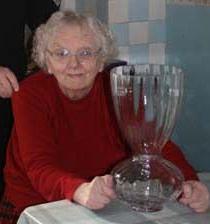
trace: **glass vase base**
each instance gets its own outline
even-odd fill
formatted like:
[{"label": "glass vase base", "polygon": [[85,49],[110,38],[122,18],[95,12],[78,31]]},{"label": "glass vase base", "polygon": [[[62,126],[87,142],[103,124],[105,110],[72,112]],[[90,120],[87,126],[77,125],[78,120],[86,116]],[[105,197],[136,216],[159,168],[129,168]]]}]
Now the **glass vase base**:
[{"label": "glass vase base", "polygon": [[133,210],[143,212],[151,212],[160,211],[163,207],[164,203],[168,201],[176,200],[182,191],[182,183],[184,179],[182,174],[178,168],[173,165],[170,161],[166,160],[161,156],[153,155],[139,155],[126,160],[119,163],[113,168],[112,173],[114,179],[115,187],[115,191],[118,198],[130,206]]},{"label": "glass vase base", "polygon": [[133,200],[130,202],[126,201],[125,203],[133,210],[139,212],[157,212],[163,209],[163,202],[165,201],[157,197],[150,197],[152,196],[148,197],[150,198],[142,196],[140,200]]}]

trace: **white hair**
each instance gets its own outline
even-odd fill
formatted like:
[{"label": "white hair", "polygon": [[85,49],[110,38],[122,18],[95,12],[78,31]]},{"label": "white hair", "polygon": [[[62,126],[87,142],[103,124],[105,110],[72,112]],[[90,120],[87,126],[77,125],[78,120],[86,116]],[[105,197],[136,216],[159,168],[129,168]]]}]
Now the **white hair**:
[{"label": "white hair", "polygon": [[111,32],[105,24],[103,24],[97,19],[95,17],[82,15],[76,13],[72,11],[59,11],[52,14],[52,15],[45,24],[43,24],[37,28],[34,38],[33,42],[32,57],[39,67],[46,70],[46,59],[45,55],[49,45],[52,43],[54,35],[63,25],[68,26],[75,25],[88,27],[93,33],[96,44],[98,44],[101,50],[101,56],[104,63],[105,63],[116,56],[118,52],[116,47],[114,38]]}]

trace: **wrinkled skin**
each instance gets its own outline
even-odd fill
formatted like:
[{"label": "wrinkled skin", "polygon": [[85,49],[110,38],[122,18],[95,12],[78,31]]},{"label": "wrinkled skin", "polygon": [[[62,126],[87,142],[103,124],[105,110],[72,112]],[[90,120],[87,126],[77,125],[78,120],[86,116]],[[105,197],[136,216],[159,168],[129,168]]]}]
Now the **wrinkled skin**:
[{"label": "wrinkled skin", "polygon": [[90,209],[100,209],[106,206],[112,199],[116,198],[116,195],[113,189],[113,179],[111,175],[107,175],[103,176],[98,176],[93,179],[90,183],[84,183],[79,186],[75,192],[73,198],[74,201]]},{"label": "wrinkled skin", "polygon": [[[95,177],[92,181],[88,183],[84,183],[79,186],[75,192],[73,198],[74,201],[90,209],[100,209],[105,207],[112,199],[116,198],[116,195],[113,189],[113,179],[111,175],[104,175],[106,176]],[[183,193],[179,201],[181,203],[193,209],[194,211],[199,213],[206,212],[210,205],[210,196],[207,187],[202,183],[198,181],[185,181],[183,184]]]},{"label": "wrinkled skin", "polygon": [[[48,72],[54,75],[58,82],[59,86],[64,94],[71,99],[76,100],[80,99],[86,96],[92,87],[98,72],[102,71],[104,64],[102,58],[98,56],[89,61],[80,62],[77,56],[73,55],[69,57],[67,62],[63,63],[55,60],[51,55],[47,54],[46,61]],[[64,48],[71,52],[75,54],[77,52],[82,49],[89,49],[96,50],[98,49],[94,35],[91,30],[86,27],[81,27],[77,25],[68,26],[64,25],[60,29],[55,35],[54,39],[50,48],[51,51],[55,51],[57,49]]]},{"label": "wrinkled skin", "polygon": [[5,98],[10,98],[12,95],[13,91],[18,91],[19,89],[19,85],[17,80],[13,72],[7,68],[3,67],[0,67],[0,97]]},{"label": "wrinkled skin", "polygon": [[194,210],[195,211],[199,213],[207,211],[210,205],[210,196],[207,187],[202,183],[198,181],[185,181],[183,184],[183,193],[179,201],[181,203],[188,206]]}]

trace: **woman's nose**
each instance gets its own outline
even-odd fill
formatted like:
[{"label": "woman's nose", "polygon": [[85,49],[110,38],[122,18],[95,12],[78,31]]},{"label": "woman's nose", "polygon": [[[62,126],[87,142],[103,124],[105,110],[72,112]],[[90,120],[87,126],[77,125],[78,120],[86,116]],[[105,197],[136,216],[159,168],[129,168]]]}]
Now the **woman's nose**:
[{"label": "woman's nose", "polygon": [[72,55],[68,57],[67,67],[75,68],[79,66],[80,64],[79,60],[77,56],[78,55]]}]

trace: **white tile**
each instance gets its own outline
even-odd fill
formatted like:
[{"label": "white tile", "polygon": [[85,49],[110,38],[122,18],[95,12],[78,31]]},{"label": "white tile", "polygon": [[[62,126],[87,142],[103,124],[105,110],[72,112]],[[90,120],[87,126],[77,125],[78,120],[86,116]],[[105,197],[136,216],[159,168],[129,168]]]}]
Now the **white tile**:
[{"label": "white tile", "polygon": [[122,47],[120,47],[119,45],[119,54],[118,58],[122,60],[124,60],[128,62],[129,62],[130,57],[129,56],[129,47],[120,46]]},{"label": "white tile", "polygon": [[109,23],[118,23],[127,22],[128,20],[128,1],[130,0],[109,0],[109,5],[108,3],[109,10],[108,8],[109,16]]},{"label": "white tile", "polygon": [[129,43],[132,44],[137,44],[148,43],[148,22],[135,22],[133,23],[129,23]]},{"label": "white tile", "polygon": [[165,44],[163,43],[152,43],[154,44],[149,44],[149,63],[158,64],[164,64],[165,62]]},{"label": "white tile", "polygon": [[61,3],[60,8],[61,10],[65,10],[69,9],[74,10],[76,9],[76,0],[62,0]]},{"label": "white tile", "polygon": [[166,11],[166,0],[149,0],[149,20],[152,20],[165,19]]}]

